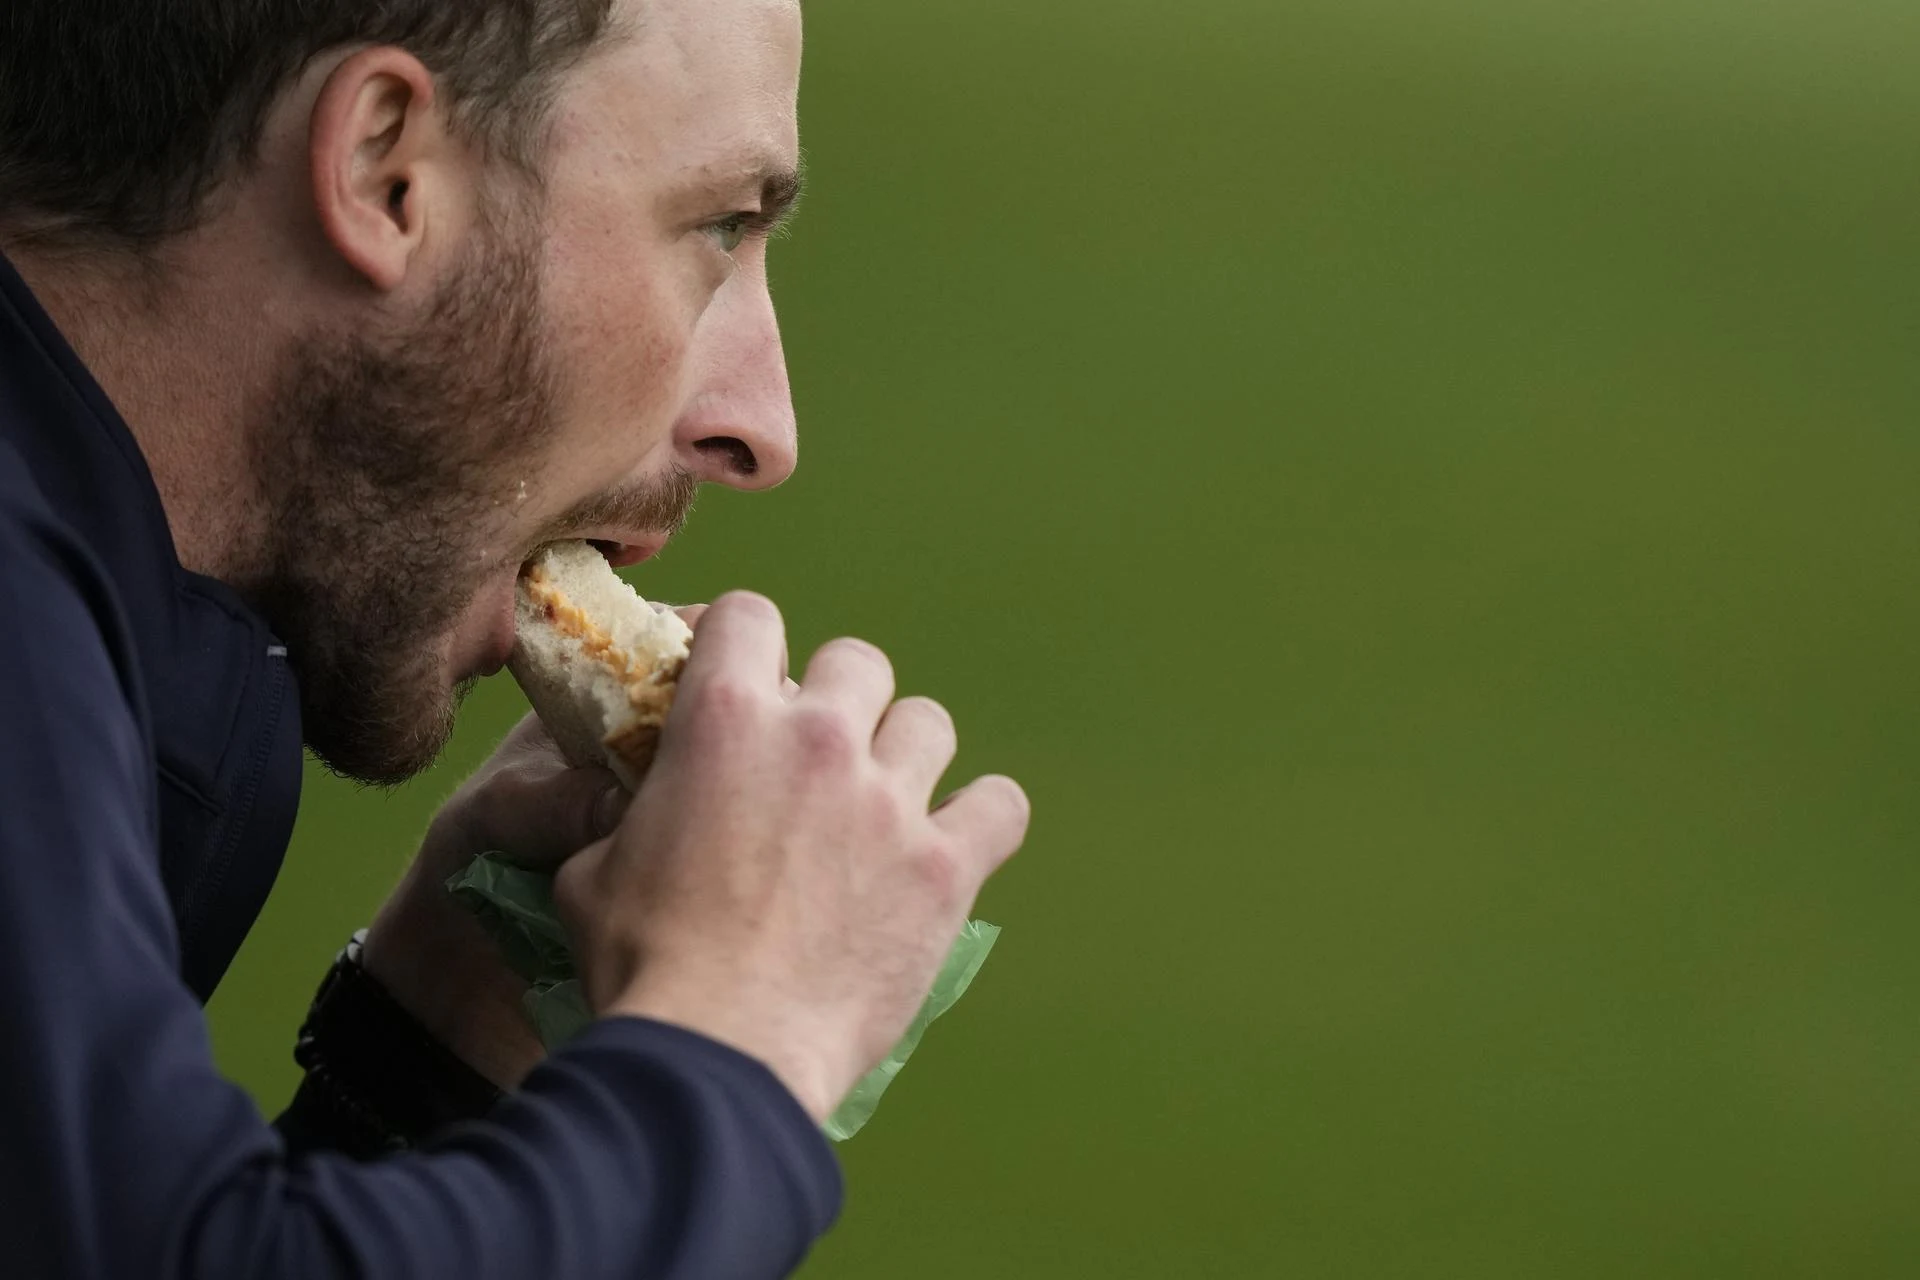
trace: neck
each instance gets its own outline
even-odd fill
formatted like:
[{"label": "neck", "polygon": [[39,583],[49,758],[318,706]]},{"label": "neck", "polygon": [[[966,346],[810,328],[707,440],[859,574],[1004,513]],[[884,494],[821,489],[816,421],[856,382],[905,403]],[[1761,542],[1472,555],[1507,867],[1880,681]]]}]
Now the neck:
[{"label": "neck", "polygon": [[271,375],[276,341],[269,310],[262,310],[258,283],[241,278],[183,244],[152,261],[66,257],[19,247],[8,250],[13,264],[129,426],[154,476],[181,563],[190,571],[238,583],[252,572],[249,550],[262,546],[266,530],[250,439],[249,415]]}]

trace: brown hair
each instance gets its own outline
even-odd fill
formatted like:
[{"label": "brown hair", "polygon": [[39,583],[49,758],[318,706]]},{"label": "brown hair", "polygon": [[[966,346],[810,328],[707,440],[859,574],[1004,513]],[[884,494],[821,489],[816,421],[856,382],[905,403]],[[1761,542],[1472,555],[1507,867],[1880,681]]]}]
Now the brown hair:
[{"label": "brown hair", "polygon": [[266,119],[278,95],[312,60],[330,50],[353,45],[395,45],[410,51],[434,73],[460,127],[509,162],[530,172],[557,75],[586,55],[611,26],[612,0],[7,0],[0,18],[0,224],[19,237],[43,242],[146,248],[196,225],[214,188],[253,161]]}]

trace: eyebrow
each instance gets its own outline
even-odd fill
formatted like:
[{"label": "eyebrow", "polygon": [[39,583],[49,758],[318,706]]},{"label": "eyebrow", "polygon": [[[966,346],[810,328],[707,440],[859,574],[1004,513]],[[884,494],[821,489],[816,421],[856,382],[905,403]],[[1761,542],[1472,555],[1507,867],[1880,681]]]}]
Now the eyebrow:
[{"label": "eyebrow", "polygon": [[762,173],[761,184],[762,211],[760,217],[769,234],[779,235],[790,227],[799,210],[805,188],[805,157],[792,167],[783,166]]},{"label": "eyebrow", "polygon": [[766,235],[778,235],[790,225],[799,207],[805,184],[805,162],[790,164],[755,152],[734,163],[718,165],[711,171],[716,175],[699,185],[697,198],[702,204],[731,197],[744,189],[758,189],[760,207],[753,220],[757,230]]}]

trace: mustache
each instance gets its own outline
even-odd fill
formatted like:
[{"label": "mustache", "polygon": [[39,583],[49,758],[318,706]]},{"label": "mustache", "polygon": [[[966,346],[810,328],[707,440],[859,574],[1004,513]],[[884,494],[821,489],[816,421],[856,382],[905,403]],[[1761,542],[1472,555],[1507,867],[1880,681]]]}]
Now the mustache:
[{"label": "mustache", "polygon": [[694,509],[700,484],[696,474],[678,463],[660,479],[629,485],[588,498],[555,520],[541,540],[542,544],[593,529],[606,527],[676,536],[683,530]]}]

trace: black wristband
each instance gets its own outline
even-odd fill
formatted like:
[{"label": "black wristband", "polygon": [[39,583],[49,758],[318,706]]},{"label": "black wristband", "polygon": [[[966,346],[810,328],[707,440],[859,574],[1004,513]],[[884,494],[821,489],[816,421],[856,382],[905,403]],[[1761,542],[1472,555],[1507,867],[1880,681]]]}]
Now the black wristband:
[{"label": "black wristband", "polygon": [[300,1149],[328,1148],[364,1160],[411,1149],[451,1124],[483,1117],[503,1098],[502,1092],[433,1037],[360,965],[360,936],[356,936],[338,958],[318,991],[297,1042],[294,1058],[308,1074],[278,1128],[291,1146]]}]

